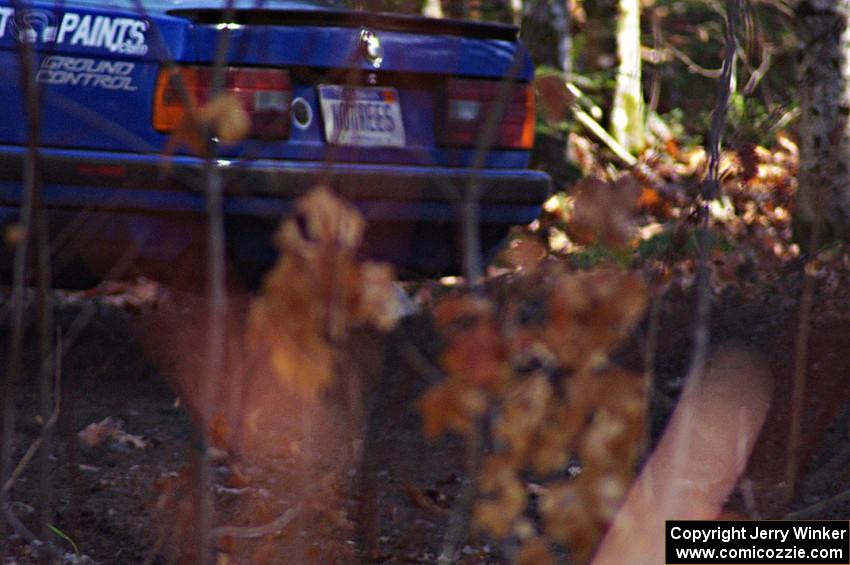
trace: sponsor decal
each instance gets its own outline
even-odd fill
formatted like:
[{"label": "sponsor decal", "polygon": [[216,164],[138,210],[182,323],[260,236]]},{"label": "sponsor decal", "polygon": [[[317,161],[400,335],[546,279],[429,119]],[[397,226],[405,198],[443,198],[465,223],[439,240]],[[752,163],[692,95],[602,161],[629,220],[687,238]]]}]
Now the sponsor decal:
[{"label": "sponsor decal", "polygon": [[0,38],[4,37],[6,29],[9,25],[10,20],[14,13],[14,9],[7,7],[0,7]]},{"label": "sponsor decal", "polygon": [[58,56],[49,56],[44,59],[36,76],[36,80],[43,84],[69,86],[76,86],[121,91],[136,91],[137,87],[133,83],[132,73],[135,67],[134,63],[123,61],[114,61]]},{"label": "sponsor decal", "polygon": [[89,47],[104,48],[114,53],[141,55],[147,54],[148,48],[146,42],[145,33],[147,29],[147,22],[133,18],[85,15],[69,12],[64,14],[56,38],[57,44],[82,45]]},{"label": "sponsor decal", "polygon": [[11,20],[10,28],[18,40],[22,42],[33,43],[43,42],[45,43],[54,41],[56,36],[56,28],[57,20],[53,13],[45,10],[27,10],[14,14]]},{"label": "sponsor decal", "polygon": [[65,12],[58,23],[53,13],[43,10],[24,10],[16,13],[13,8],[0,7],[0,39],[8,32],[19,41],[35,43],[48,43],[104,49],[112,53],[134,55],[144,55],[149,51],[145,36],[149,26],[146,21],[134,18]]}]

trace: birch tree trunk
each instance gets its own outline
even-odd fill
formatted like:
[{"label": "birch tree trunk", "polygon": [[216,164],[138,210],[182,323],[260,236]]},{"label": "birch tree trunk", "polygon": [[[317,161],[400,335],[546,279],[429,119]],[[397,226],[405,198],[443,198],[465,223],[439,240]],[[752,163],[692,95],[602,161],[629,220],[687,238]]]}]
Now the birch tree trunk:
[{"label": "birch tree trunk", "polygon": [[444,16],[442,8],[442,4],[441,0],[425,0],[422,11],[422,14],[427,17],[438,18],[443,18]]},{"label": "birch tree trunk", "polygon": [[847,240],[850,235],[850,126],[847,119],[850,114],[850,32],[847,27],[850,20],[850,0],[802,0],[797,7],[797,22],[800,45],[798,80],[801,99],[799,184],[795,227],[798,240],[802,242],[820,215],[822,234]]},{"label": "birch tree trunk", "polygon": [[641,150],[644,145],[644,107],[641,82],[640,0],[618,0],[619,10],[617,25],[617,51],[619,62],[614,100],[611,116],[611,127],[614,138],[629,151],[633,153]]},{"label": "birch tree trunk", "polygon": [[511,17],[514,25],[521,26],[524,13],[524,6],[522,0],[509,0],[508,5],[511,13]]}]

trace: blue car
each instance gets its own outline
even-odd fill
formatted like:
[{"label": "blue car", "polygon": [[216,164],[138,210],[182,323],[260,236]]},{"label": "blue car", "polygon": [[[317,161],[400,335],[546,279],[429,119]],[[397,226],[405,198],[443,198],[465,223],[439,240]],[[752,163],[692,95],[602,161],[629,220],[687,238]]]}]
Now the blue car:
[{"label": "blue car", "polygon": [[[0,228],[20,221],[29,130],[21,53],[34,51],[32,70],[38,93],[38,172],[49,226],[53,272],[58,284],[125,274],[129,265],[161,277],[178,272],[190,278],[202,277],[205,239],[205,159],[183,144],[170,143],[189,105],[203,105],[216,92],[227,92],[240,102],[251,121],[248,137],[236,144],[210,142],[221,177],[227,249],[236,274],[256,275],[275,260],[272,233],[295,199],[317,184],[328,186],[354,203],[369,222],[364,253],[397,264],[403,273],[434,274],[459,269],[461,259],[460,221],[466,196],[476,194],[483,252],[495,251],[512,224],[532,222],[549,192],[549,176],[528,168],[535,120],[532,63],[513,26],[348,10],[338,5],[301,0],[236,0],[217,7],[199,0],[57,0],[53,2],[0,1]],[[216,52],[223,43],[225,70],[216,74]],[[6,245],[1,265],[8,275],[12,249]]]}]

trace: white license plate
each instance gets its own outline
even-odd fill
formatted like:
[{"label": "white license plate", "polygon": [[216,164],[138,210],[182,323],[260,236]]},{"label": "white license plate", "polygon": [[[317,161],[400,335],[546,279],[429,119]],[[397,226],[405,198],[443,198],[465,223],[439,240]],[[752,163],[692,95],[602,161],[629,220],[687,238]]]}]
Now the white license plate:
[{"label": "white license plate", "polygon": [[403,147],[406,142],[401,109],[396,89],[383,87],[348,87],[333,85],[319,85],[319,95],[325,133],[328,143],[339,145],[369,147]]}]

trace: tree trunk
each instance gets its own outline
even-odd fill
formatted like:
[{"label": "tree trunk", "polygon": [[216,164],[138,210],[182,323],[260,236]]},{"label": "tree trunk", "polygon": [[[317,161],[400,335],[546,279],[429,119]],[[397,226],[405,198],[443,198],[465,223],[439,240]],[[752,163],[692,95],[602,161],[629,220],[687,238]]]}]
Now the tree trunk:
[{"label": "tree trunk", "polygon": [[520,26],[522,23],[524,7],[523,0],[509,0],[507,5],[510,11],[511,18],[514,25]]},{"label": "tree trunk", "polygon": [[644,131],[644,108],[641,79],[640,0],[619,0],[619,12],[617,26],[617,51],[619,62],[616,87],[611,117],[612,134],[617,141],[632,153],[639,151],[643,148],[645,140]]},{"label": "tree trunk", "polygon": [[552,25],[556,36],[558,65],[561,71],[568,75],[572,70],[571,60],[572,56],[571,52],[572,48],[569,27],[569,0],[552,0],[551,8],[552,18]]},{"label": "tree trunk", "polygon": [[850,111],[850,32],[848,28],[850,9],[846,0],[802,0],[797,8],[798,36],[800,40],[798,79],[801,98],[799,183],[795,230],[798,241],[804,243],[813,226],[820,220],[823,235],[847,240],[850,235],[850,127],[847,122]]},{"label": "tree trunk", "polygon": [[441,0],[425,0],[422,10],[422,14],[427,17],[438,18],[442,18],[444,17]]}]

